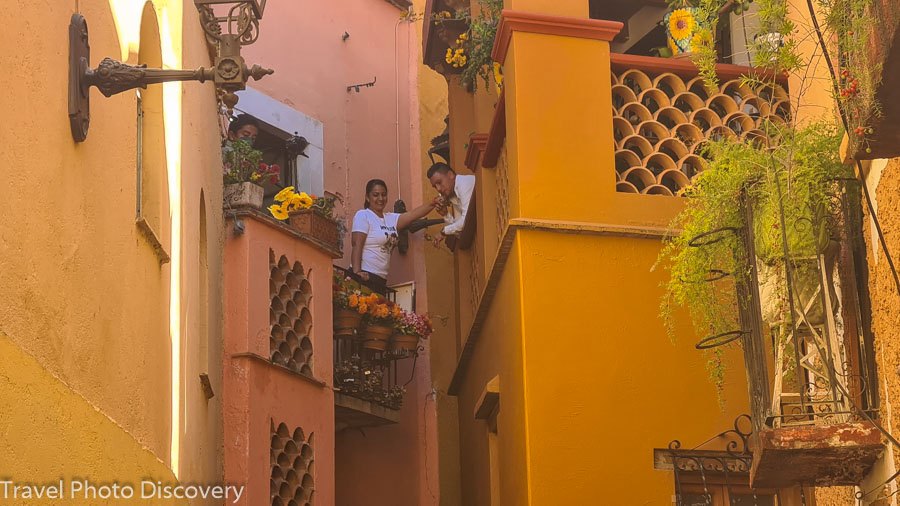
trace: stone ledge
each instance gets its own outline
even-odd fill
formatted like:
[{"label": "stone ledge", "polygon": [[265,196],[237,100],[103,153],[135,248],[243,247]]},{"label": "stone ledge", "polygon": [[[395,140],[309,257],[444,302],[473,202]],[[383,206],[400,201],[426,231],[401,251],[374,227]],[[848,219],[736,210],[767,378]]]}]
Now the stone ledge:
[{"label": "stone ledge", "polygon": [[800,484],[818,486],[841,486],[858,485],[884,450],[879,430],[870,422],[856,422],[822,426],[797,426],[763,430],[754,436],[753,461],[750,474],[752,487],[781,488]]}]

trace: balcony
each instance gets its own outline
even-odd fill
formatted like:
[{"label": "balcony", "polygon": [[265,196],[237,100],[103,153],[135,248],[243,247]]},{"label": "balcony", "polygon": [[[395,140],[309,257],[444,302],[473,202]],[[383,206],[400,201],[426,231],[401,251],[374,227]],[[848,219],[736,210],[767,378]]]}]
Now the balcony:
[{"label": "balcony", "polygon": [[[831,240],[811,255],[786,242],[781,257],[773,264],[758,259],[754,225],[755,204],[750,198],[737,204],[745,211],[744,227],[713,230],[691,242],[700,249],[730,236],[743,247],[736,270],[751,273],[747,280],[732,273],[712,272],[707,282],[716,282],[730,275],[736,289],[739,325],[731,331],[702,339],[696,348],[712,348],[739,340],[744,353],[751,407],[752,434],[748,441],[753,461],[748,465],[749,484],[757,488],[787,488],[798,485],[835,486],[859,484],[883,451],[880,432],[873,422],[877,415],[878,397],[863,257],[865,253],[861,242],[858,183],[852,181],[836,181],[828,193],[838,204],[836,214],[792,220],[781,211],[786,227],[814,245],[820,239],[814,231],[829,230]],[[616,188],[619,193],[677,196],[707,167],[703,147],[706,143],[727,138],[749,143],[765,141],[764,122],[783,124],[791,121],[789,98],[783,81],[751,89],[739,79],[751,69],[730,65],[719,65],[720,88],[713,94],[706,89],[691,62],[612,54],[612,111]],[[777,300],[774,276],[787,286],[790,309],[778,319],[774,305],[789,305],[786,299]]]},{"label": "balcony", "polygon": [[[756,236],[755,205],[749,198],[739,204],[746,216],[743,229],[721,228],[694,238],[691,246],[703,248],[734,233],[745,252],[737,260],[737,269],[750,274],[735,277],[739,324],[734,330],[700,340],[696,348],[713,348],[739,339],[744,354],[753,426],[751,484],[756,487],[781,488],[801,484],[819,486],[858,485],[882,453],[881,434],[873,419],[877,416],[878,397],[872,336],[868,322],[868,303],[865,279],[862,274],[858,185],[854,180],[834,182],[832,198],[839,202],[836,214],[791,220],[782,208],[785,229],[797,234],[785,242],[781,257],[774,263],[765,262],[756,254],[760,243]],[[793,243],[817,244],[826,230],[832,234],[816,254],[801,254]],[[786,291],[781,293],[774,283],[785,283]],[[779,314],[778,304],[788,312]]]},{"label": "balcony", "polygon": [[[336,431],[352,428],[372,427],[399,423],[405,387],[414,379],[415,369],[422,346],[398,343],[396,338],[382,341],[365,339],[363,322],[358,317],[353,323],[347,323],[335,308],[333,351],[334,362],[335,424]],[[363,293],[375,293],[392,302],[396,302],[396,292],[389,288],[385,289],[374,286],[336,265],[334,271],[336,280],[341,279]]]}]

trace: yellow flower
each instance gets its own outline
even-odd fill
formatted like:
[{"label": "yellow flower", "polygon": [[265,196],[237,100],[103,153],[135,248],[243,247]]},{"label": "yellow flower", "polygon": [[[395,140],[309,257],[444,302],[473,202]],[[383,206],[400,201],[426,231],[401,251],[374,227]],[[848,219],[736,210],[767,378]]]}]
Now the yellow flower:
[{"label": "yellow flower", "polygon": [[294,192],[294,186],[290,186],[283,189],[275,195],[274,200],[278,202],[283,202],[289,199]]},{"label": "yellow flower", "polygon": [[705,29],[699,31],[692,36],[690,43],[690,48],[692,52],[700,51],[704,44],[711,40],[711,35],[710,31]]},{"label": "yellow flower", "polygon": [[676,40],[680,40],[690,37],[693,32],[695,24],[695,20],[692,14],[686,9],[677,9],[669,16],[669,27],[672,38]]},{"label": "yellow flower", "polygon": [[359,298],[356,294],[352,294],[348,296],[348,303],[349,307],[356,307],[359,303]]},{"label": "yellow flower", "polygon": [[268,208],[275,219],[284,220],[288,218],[288,214],[283,210],[281,205],[273,204]]},{"label": "yellow flower", "polygon": [[309,195],[303,192],[298,196],[298,201],[300,208],[305,209],[309,209],[313,203],[313,199]]},{"label": "yellow flower", "polygon": [[364,303],[360,303],[357,310],[358,310],[358,313],[363,314],[367,313],[368,312],[368,308],[366,304]]},{"label": "yellow flower", "polygon": [[252,182],[253,181],[256,181],[260,179],[261,177],[261,175],[257,173],[253,173],[250,178]]},{"label": "yellow flower", "polygon": [[668,41],[668,46],[673,56],[678,54],[679,52],[679,48],[671,38],[669,38]]},{"label": "yellow flower", "polygon": [[468,34],[466,33],[462,33],[459,38],[460,40],[464,40],[463,41],[468,39]]}]

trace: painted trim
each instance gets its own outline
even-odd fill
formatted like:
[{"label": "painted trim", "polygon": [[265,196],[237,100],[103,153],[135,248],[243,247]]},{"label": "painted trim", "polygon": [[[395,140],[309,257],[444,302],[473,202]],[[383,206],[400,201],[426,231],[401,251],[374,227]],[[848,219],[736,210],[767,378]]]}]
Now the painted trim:
[{"label": "painted trim", "polygon": [[248,218],[257,221],[285,234],[306,242],[329,255],[334,259],[338,259],[343,257],[343,252],[338,250],[310,235],[303,233],[292,227],[285,221],[280,221],[271,216],[266,210],[245,206],[238,206],[224,209],[225,219],[225,223],[243,218]]},{"label": "painted trim", "polygon": [[304,381],[323,388],[328,386],[326,383],[313,377],[302,374],[283,365],[275,363],[265,357],[255,353],[249,352],[244,352],[242,353],[231,354],[231,358],[234,360],[236,359],[247,358],[253,361],[261,363],[269,367],[279,370]]},{"label": "painted trim", "polygon": [[[610,53],[610,66],[613,73],[631,70],[638,70],[655,74],[666,72],[673,73],[683,78],[693,78],[699,76],[699,70],[692,60],[687,58],[663,58],[617,53]],[[773,72],[760,69],[756,69],[746,66],[727,64],[716,64],[716,75],[723,80],[737,79],[747,75],[754,75],[770,79],[774,78],[779,84],[786,85],[787,79],[782,75],[776,78]]]},{"label": "painted trim", "polygon": [[676,234],[679,231],[662,227],[647,227],[586,222],[578,222],[523,218],[510,219],[504,232],[484,288],[471,326],[468,332],[463,349],[460,353],[448,390],[449,395],[458,396],[489,310],[498,286],[516,235],[521,230],[533,230],[547,232],[620,237],[628,237],[655,240],[660,240],[664,237]]},{"label": "painted trim", "polygon": [[492,53],[492,60],[503,65],[510,45],[513,32],[520,32],[562,36],[607,41],[611,41],[621,30],[625,26],[621,22],[551,15],[503,9]]},{"label": "painted trim", "polygon": [[494,115],[488,136],[488,140],[485,147],[482,162],[482,166],[486,168],[493,168],[497,165],[502,147],[506,138],[506,118],[505,95],[505,87],[501,91],[498,101],[495,107]]},{"label": "painted trim", "polygon": [[475,172],[478,166],[478,163],[488,141],[489,135],[484,133],[477,133],[470,136],[464,163],[465,165],[470,171]]}]

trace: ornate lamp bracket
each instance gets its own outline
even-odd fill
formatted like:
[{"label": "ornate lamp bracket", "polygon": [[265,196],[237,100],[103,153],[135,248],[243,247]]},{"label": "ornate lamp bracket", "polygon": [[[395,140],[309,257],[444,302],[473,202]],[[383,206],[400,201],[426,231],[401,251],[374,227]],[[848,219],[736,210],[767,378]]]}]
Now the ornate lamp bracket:
[{"label": "ornate lamp bracket", "polygon": [[90,87],[95,86],[106,98],[134,88],[145,88],[150,84],[178,81],[213,81],[222,93],[223,101],[230,111],[239,100],[234,92],[245,89],[249,77],[258,80],[275,71],[254,65],[249,70],[240,54],[240,42],[229,44],[230,34],[221,35],[219,51],[213,67],[203,67],[192,70],[149,69],[144,65],[137,66],[124,63],[105,57],[95,69],[89,68],[90,50],[87,23],[81,14],[73,14],[69,28],[70,51],[69,56],[69,89],[68,98],[70,125],[75,142],[82,142],[86,139],[90,122]]}]

